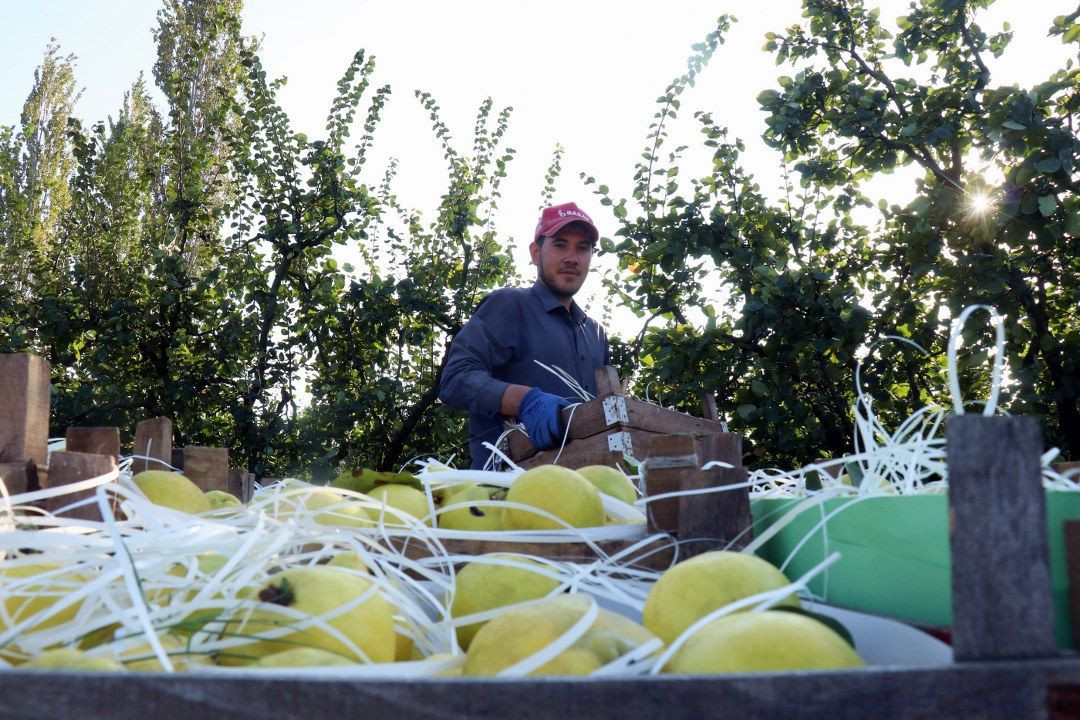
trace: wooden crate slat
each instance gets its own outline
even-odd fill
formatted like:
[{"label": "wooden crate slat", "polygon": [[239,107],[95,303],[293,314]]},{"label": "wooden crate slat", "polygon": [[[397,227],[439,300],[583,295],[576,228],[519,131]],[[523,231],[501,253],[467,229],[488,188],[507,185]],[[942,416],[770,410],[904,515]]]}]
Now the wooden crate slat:
[{"label": "wooden crate slat", "polygon": [[36,467],[33,461],[27,460],[20,462],[6,462],[0,463],[0,480],[4,485],[8,495],[20,494],[33,489],[36,482]]},{"label": "wooden crate slat", "polygon": [[184,460],[184,475],[205,492],[213,490],[229,491],[229,463],[228,450],[224,448],[197,446],[185,446],[183,450]]},{"label": "wooden crate slat", "polygon": [[[544,451],[515,462],[523,468],[530,468],[538,465],[554,463],[557,456],[559,465],[573,468],[585,465],[584,458],[590,457],[599,452],[610,452],[609,436],[620,432],[616,431],[611,433],[603,433],[569,443],[562,449],[561,454],[559,449]],[[647,448],[652,439],[661,435],[644,431],[629,431],[635,456],[639,456],[643,452],[638,447]]]},{"label": "wooden crate slat", "polygon": [[[169,470],[172,457],[173,444],[172,439],[172,420],[166,417],[157,417],[137,422],[132,454],[154,458],[150,460],[134,459],[131,469],[134,474],[148,469],[159,470]],[[161,461],[157,463],[154,459]]]},{"label": "wooden crate slat", "polygon": [[[116,460],[113,456],[69,451],[58,451],[50,454],[49,473],[42,484],[42,488],[55,488],[104,475],[115,470],[117,466]],[[70,504],[93,497],[96,490],[90,489],[47,499],[44,506],[52,513]],[[101,521],[102,517],[96,502],[65,511],[61,514],[66,517],[95,521]]]},{"label": "wooden crate slat", "polygon": [[78,452],[113,456],[119,463],[120,449],[120,432],[118,427],[69,427],[66,432],[66,450],[73,452]]},{"label": "wooden crate slat", "polygon": [[18,462],[32,460],[36,467],[43,468],[47,465],[47,449],[49,426],[51,365],[44,358],[36,355],[21,353],[17,354],[0,354],[0,462]]},{"label": "wooden crate slat", "polygon": [[667,720],[803,720],[873,718],[877,720],[955,719],[1006,720],[1048,718],[1047,701],[1056,687],[1080,683],[1080,659],[983,663],[931,668],[892,668],[715,676],[672,676],[629,678],[548,677],[513,680],[494,678],[370,679],[338,680],[309,676],[260,677],[249,674],[226,678],[218,674],[112,673],[18,670],[0,671],[0,685],[5,711],[10,717],[59,718],[77,717],[83,720],[116,720],[182,716],[186,720],[262,720],[280,717],[387,720],[448,718],[563,720],[570,718],[663,718]]},{"label": "wooden crate slat", "polygon": [[953,646],[958,660],[981,660],[1051,656],[1056,653],[1046,520],[1045,494],[1041,480],[1042,435],[1038,422],[1029,417],[992,417],[961,415],[949,418],[947,431],[953,619]]}]

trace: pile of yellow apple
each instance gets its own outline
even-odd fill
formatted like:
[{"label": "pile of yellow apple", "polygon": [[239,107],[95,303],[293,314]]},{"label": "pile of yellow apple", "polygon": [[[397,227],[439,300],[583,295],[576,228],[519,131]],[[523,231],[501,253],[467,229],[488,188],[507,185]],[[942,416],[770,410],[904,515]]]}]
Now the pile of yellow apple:
[{"label": "pile of yellow apple", "polygon": [[[341,551],[318,562],[273,565],[256,583],[195,611],[146,640],[118,622],[54,643],[35,641],[33,652],[20,647],[19,636],[77,625],[82,601],[70,601],[72,589],[92,581],[81,572],[13,551],[0,558],[0,587],[4,594],[0,626],[0,662],[27,668],[163,670],[162,651],[177,671],[219,666],[288,667],[448,660],[444,675],[581,675],[655,665],[654,671],[683,674],[854,667],[864,664],[849,642],[813,616],[800,611],[798,598],[786,595],[770,610],[745,609],[706,618],[739,599],[771,592],[785,594],[789,581],[776,567],[752,555],[725,551],[708,552],[677,564],[656,577],[641,608],[640,622],[600,606],[595,596],[577,590],[576,574],[558,563],[511,553],[481,555],[456,570],[444,567],[442,606],[430,616],[457,644],[440,659],[421,649],[415,626],[387,590],[387,576],[370,568],[357,552]],[[471,482],[443,489],[439,526],[468,529],[546,529],[565,526],[521,506],[538,508],[573,527],[591,527],[606,522],[601,490],[633,503],[637,491],[621,472],[572,471],[550,465],[522,473],[505,493],[505,500],[519,505],[491,506],[497,491]],[[402,484],[381,485],[357,500],[356,494],[289,481],[267,494],[257,494],[251,505],[285,520],[305,514],[317,523],[362,529],[390,519],[388,509],[415,523],[432,518],[427,494]],[[134,482],[153,504],[211,517],[246,512],[239,500],[225,493],[205,493],[180,474],[150,471],[134,476]],[[184,558],[179,550],[166,577],[175,577],[176,584],[139,591],[147,608],[194,597],[231,559],[219,553],[193,550]],[[211,651],[190,653],[195,638]],[[245,533],[242,523],[231,531]]]},{"label": "pile of yellow apple", "polygon": [[[276,493],[295,498],[291,503],[266,492],[254,498],[252,506],[266,510],[281,520],[299,514],[311,514],[319,524],[372,528],[379,521],[390,525],[422,521],[427,525],[453,530],[484,531],[555,529],[597,527],[609,522],[601,498],[601,492],[630,505],[637,499],[637,491],[631,480],[616,468],[598,465],[572,470],[554,465],[545,465],[527,471],[516,478],[509,489],[468,482],[447,485],[432,492],[432,506],[423,491],[407,484],[389,483],[376,486],[363,494],[369,501],[360,503],[355,492],[340,492],[352,489],[348,474],[327,486],[312,485],[298,480],[287,480],[272,489]],[[239,498],[219,490],[204,492],[182,474],[166,471],[143,471],[132,479],[154,504],[194,514],[243,506]],[[519,507],[502,506],[503,502],[531,506],[546,514],[535,513]]]}]

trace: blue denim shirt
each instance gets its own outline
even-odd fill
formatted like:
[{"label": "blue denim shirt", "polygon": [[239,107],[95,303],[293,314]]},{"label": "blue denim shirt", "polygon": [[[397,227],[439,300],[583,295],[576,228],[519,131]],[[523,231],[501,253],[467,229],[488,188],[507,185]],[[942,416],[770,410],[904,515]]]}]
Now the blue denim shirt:
[{"label": "blue denim shirt", "polygon": [[480,303],[474,315],[453,340],[438,394],[442,402],[469,411],[470,449],[473,469],[482,467],[490,452],[481,445],[485,441],[494,444],[502,430],[503,417],[499,414],[502,396],[509,384],[526,385],[576,401],[580,400],[560,379],[537,364],[535,360],[563,369],[591,394],[596,395],[594,369],[610,363],[610,352],[606,332],[597,322],[587,317],[578,305],[572,302],[569,310],[538,280],[531,288],[505,288],[494,291]]}]

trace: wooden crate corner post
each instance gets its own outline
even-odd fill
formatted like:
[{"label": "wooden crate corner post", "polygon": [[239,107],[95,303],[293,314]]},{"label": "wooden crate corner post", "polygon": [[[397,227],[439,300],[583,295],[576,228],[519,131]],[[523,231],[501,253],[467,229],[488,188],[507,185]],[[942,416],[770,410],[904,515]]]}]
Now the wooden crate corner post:
[{"label": "wooden crate corner post", "polygon": [[35,475],[37,469],[45,469],[48,457],[48,439],[50,412],[51,366],[43,357],[24,353],[14,354],[0,354],[0,463],[14,466],[5,469],[4,474],[18,484],[20,472],[17,466],[24,467],[23,474]]},{"label": "wooden crate corner post", "polygon": [[119,462],[121,445],[120,440],[120,432],[118,427],[69,427],[65,435],[67,451],[112,456]]},{"label": "wooden crate corner post", "polygon": [[[707,434],[677,434],[658,437],[652,441],[643,464],[645,492],[647,496],[730,485],[741,486],[728,490],[679,496],[650,502],[646,505],[650,532],[666,532],[680,539],[680,557],[689,557],[715,549],[744,544],[749,540],[750,514],[748,489],[745,485],[746,471],[742,464],[742,437],[735,433],[711,433]],[[719,461],[732,466],[701,469],[711,461]]]},{"label": "wooden crate corner post", "polygon": [[136,474],[145,470],[169,470],[172,457],[172,441],[173,427],[171,419],[166,417],[156,417],[137,423],[133,448],[133,455],[140,456],[134,459],[131,469],[132,473]]},{"label": "wooden crate corner post", "polygon": [[213,490],[230,491],[228,449],[222,448],[195,446],[184,446],[184,475],[205,492]]},{"label": "wooden crate corner post", "polygon": [[[48,488],[56,488],[113,473],[117,468],[116,458],[111,455],[66,451],[58,451],[51,454],[49,462],[49,471],[43,487]],[[92,488],[46,499],[45,507],[51,512],[56,512],[68,505],[95,497],[96,489]],[[66,517],[94,521],[99,521],[103,519],[97,504],[90,502],[65,511],[61,514]]]},{"label": "wooden crate corner post", "polygon": [[947,432],[954,653],[957,661],[970,661],[1052,657],[1057,654],[1046,526],[1046,508],[1040,468],[1042,438],[1038,421],[1029,417],[989,417],[965,414],[950,417]]}]

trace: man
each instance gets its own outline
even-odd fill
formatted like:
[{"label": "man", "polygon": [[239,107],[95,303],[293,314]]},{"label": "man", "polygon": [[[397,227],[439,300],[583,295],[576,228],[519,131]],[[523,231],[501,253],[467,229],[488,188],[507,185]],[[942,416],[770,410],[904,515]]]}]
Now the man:
[{"label": "man", "polygon": [[531,260],[537,268],[537,281],[529,288],[501,288],[482,300],[474,315],[454,339],[438,393],[443,402],[468,411],[472,468],[482,468],[490,455],[483,442],[495,443],[502,431],[503,418],[520,418],[535,448],[547,449],[561,445],[560,410],[569,404],[566,396],[573,394],[564,382],[534,361],[563,369],[591,394],[596,394],[594,370],[611,362],[606,332],[572,300],[588,274],[599,234],[591,219],[574,202],[543,209],[530,246]]}]

